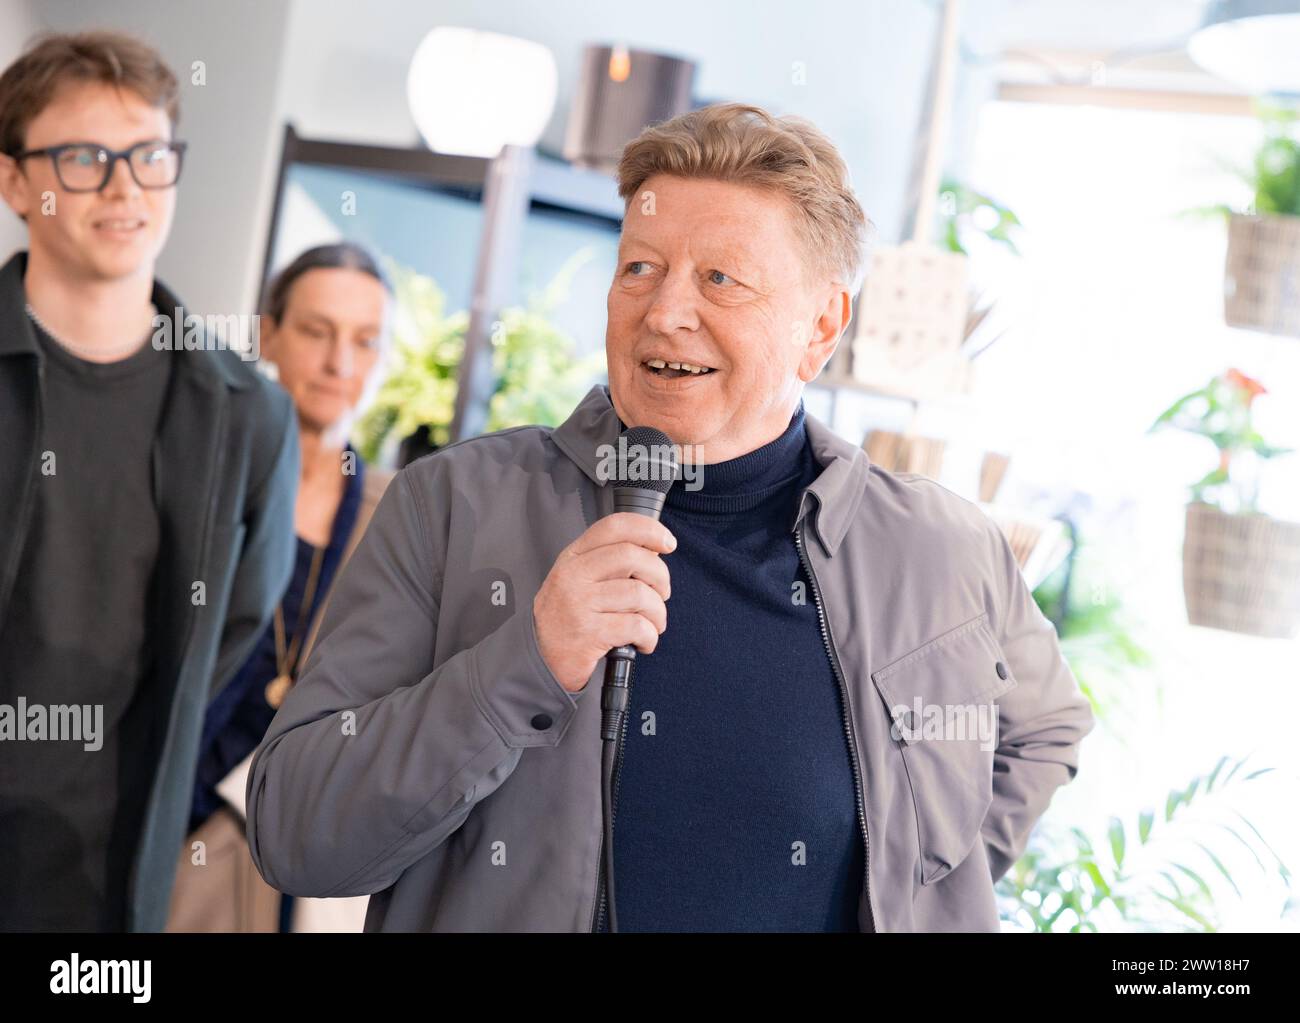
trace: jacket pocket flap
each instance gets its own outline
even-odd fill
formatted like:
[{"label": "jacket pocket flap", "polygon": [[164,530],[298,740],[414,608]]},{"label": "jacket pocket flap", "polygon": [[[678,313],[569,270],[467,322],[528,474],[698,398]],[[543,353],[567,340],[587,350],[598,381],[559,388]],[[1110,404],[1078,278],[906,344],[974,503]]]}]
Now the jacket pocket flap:
[{"label": "jacket pocket flap", "polygon": [[923,714],[933,707],[942,708],[946,717],[991,702],[1018,684],[1011,667],[991,628],[986,611],[939,635],[909,653],[872,673],[872,679],[885,701],[895,725],[895,733],[908,747],[921,740],[921,721],[916,719],[916,703],[921,703]]}]

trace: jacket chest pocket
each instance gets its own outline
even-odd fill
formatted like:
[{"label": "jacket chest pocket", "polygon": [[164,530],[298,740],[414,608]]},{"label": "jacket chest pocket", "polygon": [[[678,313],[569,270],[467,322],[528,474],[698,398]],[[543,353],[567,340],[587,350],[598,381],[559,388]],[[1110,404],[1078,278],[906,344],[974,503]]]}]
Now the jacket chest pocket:
[{"label": "jacket chest pocket", "polygon": [[1018,684],[985,612],[945,632],[901,658],[871,674],[892,721],[891,732],[911,790],[917,823],[922,885],[929,885],[943,878],[965,859],[979,837],[981,825],[991,802],[994,755],[998,742],[998,697]]}]

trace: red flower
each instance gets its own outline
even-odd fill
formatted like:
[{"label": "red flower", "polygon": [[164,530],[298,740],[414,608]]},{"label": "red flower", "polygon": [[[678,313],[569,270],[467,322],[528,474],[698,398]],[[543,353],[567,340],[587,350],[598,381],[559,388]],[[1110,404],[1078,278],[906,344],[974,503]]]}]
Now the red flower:
[{"label": "red flower", "polygon": [[1266,388],[1256,380],[1247,376],[1235,368],[1227,371],[1224,377],[1225,381],[1246,392],[1246,403],[1250,404],[1256,396],[1267,393]]}]

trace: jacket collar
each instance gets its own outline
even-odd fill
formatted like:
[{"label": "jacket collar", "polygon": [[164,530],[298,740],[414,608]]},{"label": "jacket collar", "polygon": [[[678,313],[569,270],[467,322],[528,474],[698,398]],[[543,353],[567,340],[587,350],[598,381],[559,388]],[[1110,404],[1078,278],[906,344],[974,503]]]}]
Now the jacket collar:
[{"label": "jacket collar", "polygon": [[[227,446],[225,442],[233,391],[251,387],[257,378],[251,368],[242,366],[236,353],[205,348],[170,352],[172,373],[152,451],[153,480],[165,547],[158,554],[166,592],[189,593],[193,581],[204,578],[210,515],[217,481],[221,479]],[[34,475],[43,399],[39,370],[44,356],[25,308],[24,278],[28,254],[19,251],[0,270],[0,437],[0,479],[20,481],[20,493],[0,503],[0,570],[12,563],[14,545],[25,541],[27,497]],[[189,600],[163,602],[158,656],[164,678],[175,680],[186,655],[192,606]],[[153,299],[162,314],[174,315],[181,302],[164,286],[155,282]],[[0,577],[0,618],[8,599],[11,577]]]},{"label": "jacket collar", "polygon": [[[851,525],[869,480],[870,464],[865,452],[837,434],[810,413],[806,413],[806,425],[814,457],[823,470],[801,497],[796,525],[810,508],[816,508],[811,522],[818,539],[828,556],[833,556]],[[600,384],[593,387],[566,420],[551,433],[552,441],[599,487],[606,483],[598,471],[598,451],[602,445],[615,444],[620,432],[620,422],[610,399],[608,385]]]},{"label": "jacket collar", "polygon": [[[0,269],[0,358],[15,355],[34,355],[39,361],[43,356],[27,312],[24,281],[29,253],[20,249]],[[224,352],[203,350],[183,353],[186,357],[173,360],[176,366],[202,386],[213,386],[219,382],[239,391],[252,383],[252,375],[243,373]],[[151,298],[160,314],[175,318],[178,310],[184,310],[181,302],[167,286],[155,279]],[[184,312],[185,317],[193,316],[193,312]]]}]

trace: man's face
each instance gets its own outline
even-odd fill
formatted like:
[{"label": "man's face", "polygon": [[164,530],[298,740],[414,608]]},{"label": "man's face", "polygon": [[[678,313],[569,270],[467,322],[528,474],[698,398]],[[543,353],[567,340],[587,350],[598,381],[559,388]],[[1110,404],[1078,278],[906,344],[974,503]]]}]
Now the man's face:
[{"label": "man's face", "polygon": [[[154,263],[166,240],[174,211],[176,188],[142,189],[134,180],[124,159],[116,162],[111,180],[101,192],[69,192],[62,188],[49,156],[30,157],[17,165],[7,157],[0,159],[0,179],[6,201],[27,223],[33,256],[39,255],[79,280],[112,281],[138,275],[152,276]],[[28,125],[24,149],[34,149],[74,142],[92,142],[114,150],[123,150],[138,142],[171,138],[171,123],[165,110],[152,106],[135,92],[98,83],[69,83],[58,90],[50,103]]]},{"label": "man's face", "polygon": [[[775,439],[787,427],[805,383],[815,377],[832,353],[851,312],[848,288],[817,277],[793,223],[793,213],[784,197],[759,187],[657,174],[646,181],[630,204],[623,225],[618,264],[609,293],[606,345],[611,398],[620,419],[627,425],[657,427],[679,444],[701,445],[699,461],[709,463],[737,457]],[[709,368],[702,375],[655,369],[658,359]]]}]

